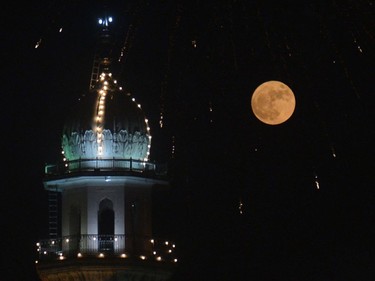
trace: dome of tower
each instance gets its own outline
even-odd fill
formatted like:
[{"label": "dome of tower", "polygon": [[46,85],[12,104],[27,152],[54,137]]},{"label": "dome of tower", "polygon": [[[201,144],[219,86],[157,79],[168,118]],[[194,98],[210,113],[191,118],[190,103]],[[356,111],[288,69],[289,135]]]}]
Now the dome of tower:
[{"label": "dome of tower", "polygon": [[69,161],[81,159],[130,159],[143,161],[147,162],[151,143],[151,137],[149,131],[148,122],[142,109],[129,94],[124,92],[113,79],[111,74],[102,74],[99,81],[96,85],[95,90],[80,98],[77,104],[67,118],[64,125],[62,140],[62,147],[65,158]]}]

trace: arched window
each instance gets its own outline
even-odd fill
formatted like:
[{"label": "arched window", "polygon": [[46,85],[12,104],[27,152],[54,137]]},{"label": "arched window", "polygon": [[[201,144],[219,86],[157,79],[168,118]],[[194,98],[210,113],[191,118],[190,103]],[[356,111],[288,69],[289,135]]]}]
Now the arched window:
[{"label": "arched window", "polygon": [[99,247],[100,251],[107,252],[113,252],[114,230],[114,214],[113,205],[112,201],[108,199],[105,199],[100,202],[99,206],[98,217],[98,227],[99,243]]}]

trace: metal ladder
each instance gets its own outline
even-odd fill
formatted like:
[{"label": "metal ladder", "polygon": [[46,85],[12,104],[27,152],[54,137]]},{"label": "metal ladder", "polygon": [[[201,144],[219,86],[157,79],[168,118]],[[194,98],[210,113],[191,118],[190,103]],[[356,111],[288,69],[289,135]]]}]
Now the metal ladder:
[{"label": "metal ladder", "polygon": [[56,191],[51,191],[51,189],[48,193],[48,210],[49,218],[48,216],[49,222],[49,235],[50,239],[57,239],[58,237],[58,192]]},{"label": "metal ladder", "polygon": [[95,56],[93,63],[92,71],[91,76],[90,85],[89,90],[92,90],[95,86],[95,85],[99,78],[99,74],[101,59],[97,56]]}]

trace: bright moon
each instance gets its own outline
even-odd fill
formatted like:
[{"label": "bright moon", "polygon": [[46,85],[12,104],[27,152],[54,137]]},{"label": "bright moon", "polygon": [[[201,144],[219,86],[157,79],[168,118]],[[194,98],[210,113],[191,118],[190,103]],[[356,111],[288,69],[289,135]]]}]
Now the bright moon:
[{"label": "bright moon", "polygon": [[252,110],[254,114],[258,119],[264,123],[271,125],[277,125],[282,123],[286,121],[290,118],[294,111],[296,103],[294,94],[290,88],[285,84],[279,81],[269,81],[264,83],[257,87],[252,96],[251,100],[251,104]]}]

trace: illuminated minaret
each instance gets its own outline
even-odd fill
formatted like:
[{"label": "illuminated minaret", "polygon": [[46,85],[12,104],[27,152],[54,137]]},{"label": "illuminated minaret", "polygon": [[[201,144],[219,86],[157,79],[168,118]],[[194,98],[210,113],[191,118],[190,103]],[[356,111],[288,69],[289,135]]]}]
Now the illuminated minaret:
[{"label": "illuminated minaret", "polygon": [[68,115],[62,133],[62,163],[46,166],[43,184],[47,191],[58,196],[60,204],[59,212],[62,216],[49,223],[54,223],[58,225],[50,234],[50,238],[37,242],[38,258],[35,265],[41,281],[83,280],[97,281],[141,280],[167,280],[171,277],[177,261],[175,254],[175,245],[170,240],[154,238],[152,230],[152,193],[155,188],[167,187],[166,170],[149,161],[151,142],[151,136],[148,121],[141,107],[129,93],[124,92],[110,72],[110,59],[106,55],[105,46],[109,46],[108,26],[111,18],[105,18],[101,20],[103,28],[99,46],[94,62],[93,72],[88,93],[80,98],[78,103]]}]

